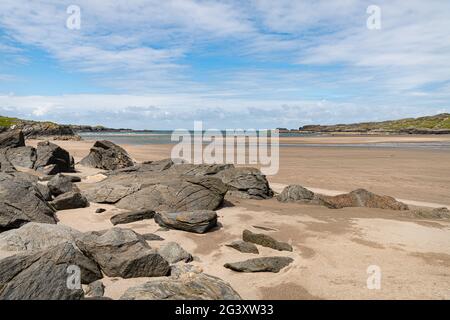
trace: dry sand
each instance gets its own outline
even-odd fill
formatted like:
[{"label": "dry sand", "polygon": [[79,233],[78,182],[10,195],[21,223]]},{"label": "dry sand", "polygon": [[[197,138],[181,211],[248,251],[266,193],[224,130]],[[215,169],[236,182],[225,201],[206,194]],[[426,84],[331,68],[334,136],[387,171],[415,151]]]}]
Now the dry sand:
[{"label": "dry sand", "polygon": [[[275,199],[258,201],[252,200],[234,199],[231,206],[217,210],[222,228],[203,235],[198,235],[176,230],[158,231],[159,227],[153,220],[149,220],[123,225],[140,233],[154,232],[168,241],[176,241],[195,256],[194,264],[202,267],[205,272],[219,277],[230,283],[244,299],[450,299],[450,221],[421,220],[403,216],[396,211],[361,208],[349,208],[333,210],[322,207],[288,203],[280,203]],[[307,147],[281,147],[280,171],[277,175],[269,178],[275,191],[281,189],[284,185],[296,183],[328,192],[348,191],[360,187],[379,193],[434,204],[450,204],[450,152],[441,150],[429,150],[378,148]],[[260,256],[290,256],[296,261],[277,274],[257,273],[251,274],[234,272],[224,268],[222,264],[257,257],[251,254],[244,254],[225,246],[229,242],[240,239],[245,228],[257,232],[269,234],[279,240],[291,243],[294,248],[294,252],[280,252],[260,247]],[[89,208],[57,212],[60,222],[82,231],[103,229],[113,227],[108,218],[121,211],[112,206],[93,204]],[[129,146],[125,147],[137,161],[161,159],[170,156],[170,145]],[[107,297],[118,298],[129,286],[144,282],[146,278],[128,279],[105,279]],[[57,143],[71,152],[77,160],[86,155],[93,142],[58,141]],[[366,270],[371,265],[380,266],[382,273],[381,290],[368,290],[366,284],[368,276]],[[78,166],[84,179],[82,183],[92,183],[102,178],[96,171]],[[105,213],[95,214],[95,209],[101,207],[107,209]],[[151,241],[150,246],[157,248],[162,242]],[[263,227],[271,229],[266,231],[256,227]]]}]

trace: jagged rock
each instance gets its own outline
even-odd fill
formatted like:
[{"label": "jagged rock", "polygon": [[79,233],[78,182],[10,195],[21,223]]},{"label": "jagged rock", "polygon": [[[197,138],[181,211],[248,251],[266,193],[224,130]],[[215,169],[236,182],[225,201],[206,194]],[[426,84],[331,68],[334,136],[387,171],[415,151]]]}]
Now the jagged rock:
[{"label": "jagged rock", "polygon": [[137,277],[155,277],[168,275],[170,271],[170,267],[167,261],[163,259],[160,255],[152,250],[141,236],[130,229],[113,228],[106,231],[98,232],[91,232],[86,234],[76,241],[77,245],[87,257],[92,257],[99,265],[104,273],[110,277],[132,278]]},{"label": "jagged rock", "polygon": [[232,243],[225,245],[239,251],[243,253],[248,253],[259,254],[259,251],[257,247],[252,243],[244,241],[239,240],[237,241],[233,241]]},{"label": "jagged rock", "polygon": [[167,261],[170,263],[176,263],[180,261],[183,261],[187,263],[193,260],[193,259],[192,255],[182,248],[178,243],[174,242],[169,242],[165,244],[164,244],[158,249],[158,253]]},{"label": "jagged rock", "polygon": [[31,182],[21,177],[21,175],[11,175],[0,172],[0,232],[19,227],[28,222],[36,222],[56,224],[55,212],[53,208],[48,204],[36,186]]},{"label": "jagged rock", "polygon": [[103,277],[96,263],[84,255],[70,243],[62,243],[60,245],[40,251],[35,251],[27,253],[22,253],[0,260],[0,296],[0,300],[54,300],[59,299],[64,300],[79,299],[83,298],[84,294],[82,289],[68,288],[69,266],[78,266],[80,269],[81,283],[88,284]]},{"label": "jagged rock", "polygon": [[98,280],[93,282],[88,285],[86,291],[86,295],[90,297],[103,297],[104,293],[105,287],[102,281],[100,280]]},{"label": "jagged rock", "polygon": [[299,185],[289,185],[283,189],[282,193],[277,196],[277,200],[281,202],[285,202],[306,201],[310,201],[314,199],[315,193]]},{"label": "jagged rock", "polygon": [[160,226],[169,228],[182,230],[190,232],[199,233],[204,233],[217,225],[217,216],[216,212],[212,211],[204,210],[193,210],[195,211],[173,212],[160,212],[156,213],[154,219]]},{"label": "jagged rock", "polygon": [[22,146],[24,147],[11,148],[7,149],[6,154],[7,158],[14,167],[33,168],[37,158],[36,148],[29,146]]},{"label": "jagged rock", "polygon": [[40,183],[36,183],[35,185],[42,195],[44,199],[44,200],[48,201],[52,201],[52,195],[48,186]]},{"label": "jagged rock", "polygon": [[178,277],[169,277],[161,279],[155,279],[140,285],[128,289],[120,299],[123,300],[242,300],[239,295],[230,285],[219,278],[201,273],[190,273],[181,273]]},{"label": "jagged rock", "polygon": [[0,149],[0,172],[9,173],[17,172],[16,171],[16,169],[8,159],[6,155],[7,149]]},{"label": "jagged rock", "polygon": [[79,163],[85,166],[97,168],[107,170],[114,170],[132,166],[135,165],[133,161],[125,150],[119,146],[109,141],[96,141],[94,145],[91,149],[89,155],[82,159]]},{"label": "jagged rock", "polygon": [[106,175],[114,175],[123,173],[140,172],[160,172],[168,169],[173,166],[174,162],[170,159],[162,159],[164,160],[152,161],[147,161],[140,164],[135,165],[107,172]]},{"label": "jagged rock", "polygon": [[0,250],[7,251],[29,251],[47,249],[64,242],[69,242],[74,244],[76,238],[81,236],[83,234],[76,230],[66,226],[58,224],[59,225],[30,222],[17,229],[7,231],[0,234]]},{"label": "jagged rock", "polygon": [[64,210],[81,208],[85,208],[89,206],[89,203],[85,196],[78,192],[71,191],[60,195],[58,196],[52,201],[49,203],[57,210]]},{"label": "jagged rock", "polygon": [[234,263],[225,263],[224,267],[235,271],[242,272],[271,272],[278,273],[282,269],[289,265],[289,264],[293,262],[293,259],[288,257],[263,257],[261,258],[256,258]]},{"label": "jagged rock", "polygon": [[37,159],[34,165],[34,169],[43,173],[47,175],[53,175],[62,172],[74,172],[74,163],[73,159],[67,151],[60,147],[48,141],[44,142],[39,142],[37,146]]},{"label": "jagged rock", "polygon": [[0,149],[3,148],[14,148],[21,147],[25,146],[25,142],[23,132],[20,130],[10,130],[0,134]]},{"label": "jagged rock", "polygon": [[335,196],[326,196],[322,195],[318,196],[320,203],[330,208],[334,209],[338,209],[346,207],[362,207],[375,208],[395,210],[408,210],[408,206],[405,204],[394,199],[394,198],[387,196],[381,196],[368,191],[363,189],[358,189],[349,193]]},{"label": "jagged rock", "polygon": [[151,233],[145,233],[147,234],[142,234],[142,237],[147,241],[163,241],[165,240],[161,237],[155,234]]},{"label": "jagged rock", "polygon": [[266,247],[281,251],[293,251],[293,250],[292,246],[287,243],[281,242],[278,241],[267,235],[254,233],[249,230],[244,230],[243,233],[243,239],[244,241],[253,243]]},{"label": "jagged rock", "polygon": [[221,179],[224,184],[228,186],[228,194],[236,197],[255,199],[267,199],[273,197],[273,191],[270,189],[269,184],[265,176],[256,168],[230,168],[219,172],[214,176]]},{"label": "jagged rock", "polygon": [[109,219],[113,225],[121,224],[125,224],[133,222],[140,221],[146,219],[153,219],[155,212],[152,210],[140,210],[142,211],[128,212],[122,213],[115,215]]},{"label": "jagged rock", "polygon": [[69,176],[61,175],[63,174],[58,173],[49,181],[47,185],[50,190],[51,194],[54,196],[58,196],[65,193],[70,192],[79,192],[79,190],[73,183],[73,178]]}]

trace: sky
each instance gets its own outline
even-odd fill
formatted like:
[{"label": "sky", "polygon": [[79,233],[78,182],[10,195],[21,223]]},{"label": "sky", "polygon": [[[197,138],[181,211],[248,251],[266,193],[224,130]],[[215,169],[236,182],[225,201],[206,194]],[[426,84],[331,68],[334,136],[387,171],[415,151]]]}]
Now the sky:
[{"label": "sky", "polygon": [[[295,128],[308,124],[328,124],[383,120],[436,114],[450,111],[450,0],[341,0],[337,1],[297,0],[202,1],[198,0],[123,0],[115,1],[83,0],[0,0],[0,115],[65,123],[139,129],[192,129],[195,121],[203,121],[204,129],[267,129],[279,127]],[[374,17],[368,7],[376,5],[379,10],[379,28],[368,28],[367,21]],[[80,10],[79,20],[71,9],[74,5]],[[80,21],[79,28],[73,28],[72,21]]]}]

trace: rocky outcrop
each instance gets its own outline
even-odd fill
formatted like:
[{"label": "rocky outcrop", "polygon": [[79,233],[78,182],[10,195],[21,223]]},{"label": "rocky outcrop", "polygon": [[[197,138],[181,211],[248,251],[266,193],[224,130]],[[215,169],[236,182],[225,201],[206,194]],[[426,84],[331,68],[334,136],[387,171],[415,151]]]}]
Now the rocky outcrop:
[{"label": "rocky outcrop", "polygon": [[65,300],[80,299],[84,297],[83,289],[69,288],[68,281],[70,274],[69,266],[76,266],[80,269],[81,283],[88,284],[103,277],[100,270],[95,262],[85,256],[70,243],[64,243],[46,250],[17,254],[0,260],[0,300]]},{"label": "rocky outcrop", "polygon": [[164,259],[170,263],[176,263],[180,261],[183,261],[187,263],[193,260],[193,259],[192,255],[182,248],[178,243],[174,242],[170,242],[163,244],[158,250],[158,252]]},{"label": "rocky outcrop", "polygon": [[114,170],[129,167],[134,165],[133,161],[125,150],[119,146],[109,141],[96,141],[94,145],[91,149],[89,155],[82,159],[79,163],[85,166],[107,170]]},{"label": "rocky outcrop", "polygon": [[20,130],[12,130],[1,133],[0,134],[0,149],[5,148],[14,148],[21,147],[25,146],[25,142],[23,132]]},{"label": "rocky outcrop", "polygon": [[76,242],[78,246],[86,256],[90,257],[97,262],[100,267],[105,274],[110,277],[134,278],[137,277],[155,277],[168,275],[170,271],[170,267],[167,261],[163,259],[160,255],[151,249],[142,237],[130,229],[113,228],[106,231],[100,232],[91,232],[86,234]]},{"label": "rocky outcrop", "polygon": [[243,253],[248,253],[259,254],[259,251],[257,247],[252,243],[240,240],[236,240],[238,241],[233,241],[232,243],[225,245]]},{"label": "rocky outcrop", "polygon": [[223,266],[234,271],[243,272],[271,272],[278,273],[282,269],[286,267],[293,262],[293,259],[288,257],[264,257],[260,258],[256,258],[234,263],[227,263]]},{"label": "rocky outcrop", "polygon": [[267,235],[254,233],[248,230],[244,230],[243,233],[243,240],[247,242],[249,242],[281,251],[293,251],[293,250],[292,246],[287,243],[281,242],[278,241]]},{"label": "rocky outcrop", "polygon": [[59,225],[30,222],[17,229],[7,231],[0,234],[0,250],[7,251],[30,251],[47,249],[65,242],[75,243],[76,238],[81,236],[83,234],[76,230],[66,226],[58,224]]},{"label": "rocky outcrop", "polygon": [[67,151],[60,147],[48,141],[43,142],[39,142],[37,146],[37,159],[34,165],[34,169],[43,173],[47,175],[54,175],[61,172],[74,172],[74,160]]},{"label": "rocky outcrop", "polygon": [[160,212],[156,213],[154,219],[160,226],[165,227],[172,229],[176,229],[190,232],[199,233],[204,233],[211,229],[217,225],[217,216],[216,212],[212,211],[204,210],[193,210],[195,211],[173,212]]},{"label": "rocky outcrop", "polygon": [[17,228],[28,222],[36,222],[56,224],[55,212],[53,208],[47,203],[37,187],[30,181],[23,178],[19,175],[18,176],[0,173],[0,231]]},{"label": "rocky outcrop", "polygon": [[277,200],[281,202],[285,202],[308,201],[314,200],[315,196],[314,192],[311,191],[299,185],[290,185],[286,187],[285,187],[281,193],[277,196]]},{"label": "rocky outcrop", "polygon": [[122,224],[133,223],[131,222],[141,221],[145,219],[153,219],[155,212],[151,210],[142,210],[140,211],[128,212],[117,214],[110,218],[110,220],[113,225]]},{"label": "rocky outcrop", "polygon": [[52,201],[49,203],[57,210],[65,210],[89,207],[89,203],[85,196],[78,192],[71,191],[60,195],[58,196]]}]

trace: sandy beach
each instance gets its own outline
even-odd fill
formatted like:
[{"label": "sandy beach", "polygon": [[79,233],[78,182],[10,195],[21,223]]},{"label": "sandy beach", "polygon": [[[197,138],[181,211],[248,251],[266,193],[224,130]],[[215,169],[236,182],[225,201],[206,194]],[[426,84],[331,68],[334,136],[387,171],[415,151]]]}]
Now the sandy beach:
[{"label": "sandy beach", "polygon": [[[221,228],[202,235],[173,230],[163,232],[153,219],[122,225],[139,233],[153,232],[168,241],[176,241],[194,256],[193,264],[202,268],[204,272],[221,278],[230,284],[244,299],[450,299],[450,221],[420,219],[397,211],[363,208],[348,208],[333,210],[322,206],[279,202],[275,198],[268,200],[233,199],[232,204],[217,211]],[[297,184],[329,194],[334,194],[361,188],[414,203],[431,207],[450,206],[450,151],[427,149],[320,147],[296,146],[280,148],[280,171],[274,176],[267,177],[274,191],[279,192],[288,184]],[[244,229],[268,234],[278,240],[290,243],[294,248],[293,252],[280,252],[260,246],[260,256],[288,256],[294,259],[293,263],[278,273],[238,273],[222,267],[225,263],[254,258],[253,254],[244,254],[224,245],[240,238]],[[89,208],[60,211],[56,214],[61,223],[82,231],[107,229],[112,227],[110,216],[122,211],[110,205],[91,204]],[[169,157],[172,145],[146,145],[142,146],[122,145],[136,161],[157,160]],[[106,287],[105,296],[117,299],[130,286],[145,282],[146,278],[127,279],[109,278],[104,280]],[[88,154],[93,141],[54,141],[74,155],[76,162]],[[372,265],[380,266],[382,273],[381,290],[369,290],[366,285],[367,268]],[[393,138],[332,137],[319,139],[324,143],[376,142]],[[79,187],[102,179],[98,170],[77,165],[78,175],[84,177]],[[419,141],[450,138],[446,137],[397,137],[397,140]],[[317,143],[317,138],[295,140],[298,143]],[[150,247],[157,248],[164,242],[150,241]],[[107,209],[104,213],[94,214],[95,210],[101,207]],[[36,145],[37,141],[27,141],[27,145]]]}]

